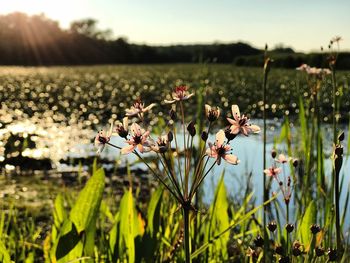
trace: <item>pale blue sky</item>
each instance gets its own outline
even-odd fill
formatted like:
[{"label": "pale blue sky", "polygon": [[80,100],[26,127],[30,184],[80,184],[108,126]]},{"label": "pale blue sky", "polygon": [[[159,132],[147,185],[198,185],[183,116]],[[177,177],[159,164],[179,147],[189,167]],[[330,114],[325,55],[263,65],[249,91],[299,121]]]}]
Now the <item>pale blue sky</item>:
[{"label": "pale blue sky", "polygon": [[319,50],[321,45],[326,47],[329,41],[333,36],[340,35],[344,40],[341,44],[341,49],[350,51],[350,0],[261,0],[215,0],[191,0],[84,0],[0,0],[0,13],[5,14],[16,10],[26,12],[31,14],[43,12],[49,17],[59,21],[63,27],[68,27],[71,21],[83,18],[90,17],[97,19],[101,29],[109,28],[113,30],[115,36],[126,36],[130,42],[153,44],[193,43],[230,42],[242,41],[247,42],[257,47],[263,47],[266,42],[271,46],[282,43],[301,51]]}]

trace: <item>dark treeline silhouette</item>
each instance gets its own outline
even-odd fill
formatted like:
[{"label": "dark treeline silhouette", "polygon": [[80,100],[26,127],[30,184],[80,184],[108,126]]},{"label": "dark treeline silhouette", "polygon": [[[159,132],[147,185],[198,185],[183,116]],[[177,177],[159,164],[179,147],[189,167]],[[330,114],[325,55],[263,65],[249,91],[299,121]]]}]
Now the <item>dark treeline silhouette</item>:
[{"label": "dark treeline silhouette", "polygon": [[[5,65],[78,65],[101,64],[170,63],[195,63],[199,62],[216,63],[230,63],[240,66],[261,66],[263,59],[263,51],[241,42],[228,44],[215,43],[206,45],[187,45],[155,46],[131,44],[124,38],[112,39],[110,30],[99,30],[95,19],[84,19],[72,23],[69,29],[63,30],[56,21],[51,20],[44,15],[35,15],[31,16],[21,13],[13,13],[0,16],[0,64]],[[272,51],[275,62],[274,66],[289,68],[297,67],[302,63],[307,63],[313,66],[323,66],[325,62],[325,55],[316,53],[312,54],[295,53],[292,49],[279,46]],[[350,53],[342,53],[339,57],[338,67],[344,69],[350,69]]]}]

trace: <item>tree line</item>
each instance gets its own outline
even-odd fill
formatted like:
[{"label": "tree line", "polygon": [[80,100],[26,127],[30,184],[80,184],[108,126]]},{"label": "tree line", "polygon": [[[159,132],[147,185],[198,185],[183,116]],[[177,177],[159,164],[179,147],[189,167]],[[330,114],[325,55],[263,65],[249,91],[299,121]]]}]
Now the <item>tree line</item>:
[{"label": "tree line", "polygon": [[[238,66],[261,66],[264,52],[243,42],[224,44],[220,43],[187,45],[153,46],[129,43],[125,38],[113,38],[110,30],[99,30],[95,19],[85,19],[73,22],[68,29],[62,29],[57,21],[53,21],[42,14],[31,16],[17,12],[0,16],[0,65],[75,65],[108,64],[133,64],[156,63],[231,63]],[[272,51],[276,67],[292,68],[296,67],[303,63],[307,63],[313,66],[322,66],[325,62],[324,54],[319,53],[307,54],[294,52],[291,48],[278,47]],[[338,60],[338,68],[350,69],[350,53],[342,53]]]}]

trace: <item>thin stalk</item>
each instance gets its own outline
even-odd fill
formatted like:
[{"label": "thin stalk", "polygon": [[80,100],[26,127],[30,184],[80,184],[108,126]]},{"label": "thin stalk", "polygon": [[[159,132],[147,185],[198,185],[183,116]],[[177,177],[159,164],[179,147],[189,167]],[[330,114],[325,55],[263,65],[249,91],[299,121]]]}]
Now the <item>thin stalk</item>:
[{"label": "thin stalk", "polygon": [[183,191],[184,194],[185,192],[182,176],[182,173],[180,161],[180,156],[177,140],[176,129],[174,124],[174,138],[177,155],[177,156],[176,160],[177,159],[179,174],[180,174],[180,179],[181,187]]},{"label": "thin stalk", "polygon": [[[263,170],[267,169],[266,168],[266,138],[267,140],[266,133],[266,127],[267,129],[266,120],[266,87],[267,83],[268,71],[264,66],[263,90]],[[266,230],[267,220],[266,216],[267,208],[268,207],[264,206],[263,211],[263,215],[264,243],[264,262],[266,262],[268,245],[267,241],[268,239],[267,231]],[[263,175],[263,202],[265,203],[268,199],[268,194],[266,188],[266,177],[264,173]]]},{"label": "thin stalk", "polygon": [[333,102],[333,114],[332,118],[333,124],[333,143],[336,144],[337,140],[337,95],[336,80],[335,67],[333,66],[331,67],[332,75],[332,80],[333,92],[332,96]]},{"label": "thin stalk", "polygon": [[186,142],[186,132],[185,121],[184,110],[183,105],[181,100],[180,102],[181,115],[182,121],[183,131],[183,135],[184,153],[184,161],[185,165],[184,170],[184,184],[185,192],[184,191],[185,200],[188,196],[188,182],[189,177],[187,173],[187,169],[186,165],[187,161],[186,155],[187,151]]},{"label": "thin stalk", "polygon": [[[208,170],[200,179],[196,186],[194,187],[192,192],[190,194],[190,198],[194,197],[192,196],[194,195],[201,184],[202,182],[209,173],[212,170],[216,163],[216,161],[215,161]],[[203,172],[204,172],[205,167],[209,159],[210,158],[208,158],[204,167]]]},{"label": "thin stalk", "polygon": [[182,202],[182,200],[177,195],[165,182],[149,165],[140,155],[140,154],[135,151],[132,152],[145,164],[152,173],[166,188],[181,204]]},{"label": "thin stalk", "polygon": [[[160,155],[159,159],[164,169],[173,185],[174,185],[177,192],[180,198],[183,199],[182,196],[181,190],[180,189],[170,169],[166,167],[168,167],[168,166],[164,164],[164,163],[161,156]],[[167,162],[163,153],[163,157],[166,164],[167,164]]]},{"label": "thin stalk", "polygon": [[185,254],[185,261],[186,263],[190,263],[191,261],[191,248],[190,229],[190,207],[189,207],[186,205],[185,205],[181,208],[183,208],[184,224],[184,236]]},{"label": "thin stalk", "polygon": [[[339,172],[337,171],[335,171],[335,200],[336,226],[336,234],[337,248],[338,258],[340,258],[339,256],[341,252],[341,237],[340,220],[339,201],[340,197],[339,184]],[[338,158],[337,156],[336,158]]]},{"label": "thin stalk", "polygon": [[[289,202],[286,202],[286,221],[288,225],[289,223]],[[287,254],[289,255],[290,248],[289,247],[289,233],[287,230]]]}]

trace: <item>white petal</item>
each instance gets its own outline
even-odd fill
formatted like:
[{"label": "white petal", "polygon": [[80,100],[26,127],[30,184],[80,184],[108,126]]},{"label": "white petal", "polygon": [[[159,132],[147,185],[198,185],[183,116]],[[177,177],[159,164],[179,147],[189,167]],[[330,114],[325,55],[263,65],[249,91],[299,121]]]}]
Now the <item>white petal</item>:
[{"label": "white petal", "polygon": [[235,165],[239,163],[239,161],[237,157],[238,156],[232,155],[227,154],[223,156],[224,160],[231,164],[235,164]]},{"label": "white petal", "polygon": [[124,110],[126,111],[126,116],[130,116],[129,117],[137,115],[139,112],[139,110],[133,107],[129,109]]},{"label": "white petal", "polygon": [[211,109],[211,106],[207,104],[205,104],[205,111],[206,115],[208,115]]},{"label": "white petal", "polygon": [[167,104],[171,104],[175,102],[177,100],[165,100],[163,101]]},{"label": "white petal", "polygon": [[240,116],[240,111],[238,105],[232,105],[231,107],[232,113],[234,117],[236,116],[240,118],[241,114]]},{"label": "white petal", "polygon": [[135,148],[134,145],[130,145],[123,147],[121,150],[121,154],[126,154],[131,153],[134,149]]},{"label": "white petal", "polygon": [[107,137],[111,137],[111,136],[113,132],[113,122],[112,120],[110,127],[110,128],[107,134]]},{"label": "white petal", "polygon": [[230,133],[235,135],[239,133],[240,131],[240,126],[238,125],[232,125],[230,128]]},{"label": "white petal", "polygon": [[140,136],[141,134],[141,128],[137,123],[133,123],[131,126],[131,130],[134,134],[135,135]]},{"label": "white petal", "polygon": [[220,130],[216,135],[216,145],[218,148],[222,146],[221,145],[224,143],[225,137],[225,132],[222,130]]},{"label": "white petal", "polygon": [[102,153],[103,150],[105,146],[104,144],[100,144],[100,147],[99,145],[98,149],[96,153],[98,154]]},{"label": "white petal", "polygon": [[145,108],[144,107],[143,112],[146,112],[153,108],[153,107],[157,105],[154,103],[153,103],[151,104]]},{"label": "white petal", "polygon": [[123,126],[126,131],[128,128],[128,117],[124,117],[123,120]]},{"label": "white petal", "polygon": [[260,127],[256,125],[252,125],[254,124],[250,125],[249,127],[251,131],[251,132],[255,133],[259,133],[260,131]]},{"label": "white petal", "polygon": [[227,120],[230,124],[235,125],[239,124],[237,122],[237,121],[230,118],[227,118]]}]

